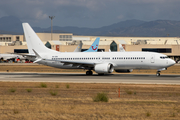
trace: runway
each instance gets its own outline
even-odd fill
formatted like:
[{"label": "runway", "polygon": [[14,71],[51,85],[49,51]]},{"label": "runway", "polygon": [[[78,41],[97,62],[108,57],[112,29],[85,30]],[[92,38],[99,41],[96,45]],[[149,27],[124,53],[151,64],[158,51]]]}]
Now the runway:
[{"label": "runway", "polygon": [[19,82],[60,82],[83,83],[120,83],[139,84],[178,84],[179,86],[180,82],[180,75],[161,75],[160,77],[156,77],[153,73],[153,75],[145,74],[114,74],[99,76],[96,74],[95,74],[92,76],[86,76],[85,74],[73,73],[66,73],[68,74],[60,73],[0,73],[0,81]]}]

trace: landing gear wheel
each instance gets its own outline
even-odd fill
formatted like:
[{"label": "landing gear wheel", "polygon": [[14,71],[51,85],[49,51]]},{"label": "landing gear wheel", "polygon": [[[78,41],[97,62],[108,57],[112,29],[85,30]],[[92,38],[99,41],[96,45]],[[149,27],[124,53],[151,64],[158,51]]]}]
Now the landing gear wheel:
[{"label": "landing gear wheel", "polygon": [[86,71],[86,75],[89,75],[89,71]]},{"label": "landing gear wheel", "polygon": [[160,76],[160,72],[158,71],[156,74],[157,77]]},{"label": "landing gear wheel", "polygon": [[89,71],[90,74],[88,75],[93,75],[93,72],[91,71]]},{"label": "landing gear wheel", "polygon": [[91,71],[86,71],[86,75],[92,75],[94,73]]}]

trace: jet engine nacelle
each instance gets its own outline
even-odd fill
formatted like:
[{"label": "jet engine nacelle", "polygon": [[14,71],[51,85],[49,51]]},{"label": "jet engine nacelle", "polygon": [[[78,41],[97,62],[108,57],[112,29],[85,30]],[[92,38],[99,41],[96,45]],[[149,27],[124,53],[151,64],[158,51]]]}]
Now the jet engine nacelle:
[{"label": "jet engine nacelle", "polygon": [[114,70],[114,68],[112,64],[110,63],[102,63],[104,64],[99,64],[95,65],[94,70],[96,73],[112,73]]},{"label": "jet engine nacelle", "polygon": [[129,73],[133,71],[133,69],[116,69],[115,71],[119,73]]}]

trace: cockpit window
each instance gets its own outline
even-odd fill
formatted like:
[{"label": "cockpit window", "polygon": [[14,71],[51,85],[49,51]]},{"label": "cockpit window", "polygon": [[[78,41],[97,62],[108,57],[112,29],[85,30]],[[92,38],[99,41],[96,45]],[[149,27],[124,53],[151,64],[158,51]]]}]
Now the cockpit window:
[{"label": "cockpit window", "polygon": [[161,59],[165,59],[169,57],[166,56],[160,56]]}]

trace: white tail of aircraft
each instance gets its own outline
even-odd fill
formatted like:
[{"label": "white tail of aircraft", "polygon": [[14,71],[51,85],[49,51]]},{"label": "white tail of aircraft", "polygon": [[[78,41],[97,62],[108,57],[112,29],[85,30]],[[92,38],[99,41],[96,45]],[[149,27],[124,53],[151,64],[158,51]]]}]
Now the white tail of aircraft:
[{"label": "white tail of aircraft", "polygon": [[[24,32],[28,48],[30,51],[29,51],[30,53],[28,54],[34,54],[33,50],[34,48],[34,52],[35,51],[38,53],[44,55],[42,54],[49,52],[47,53],[52,52],[53,52],[53,53],[57,51],[55,51],[50,49],[45,46],[44,45],[40,39],[28,23],[24,23],[22,24],[23,26]],[[31,47],[33,46],[33,48]]]},{"label": "white tail of aircraft", "polygon": [[[26,40],[28,47],[29,55],[34,55],[33,49],[38,53],[44,53],[48,51],[52,49],[50,49],[45,46],[44,45],[37,35],[28,23],[24,23],[22,24],[23,26],[24,32]],[[82,42],[80,42],[80,43],[76,49],[75,48],[74,52],[81,52],[82,46]],[[97,38],[93,44],[90,48],[91,48],[95,43],[97,47],[99,44],[99,39],[101,38]],[[88,49],[87,52],[95,52],[93,51],[92,51]],[[51,51],[54,52],[54,50]],[[98,50],[98,47],[97,48]]]}]

